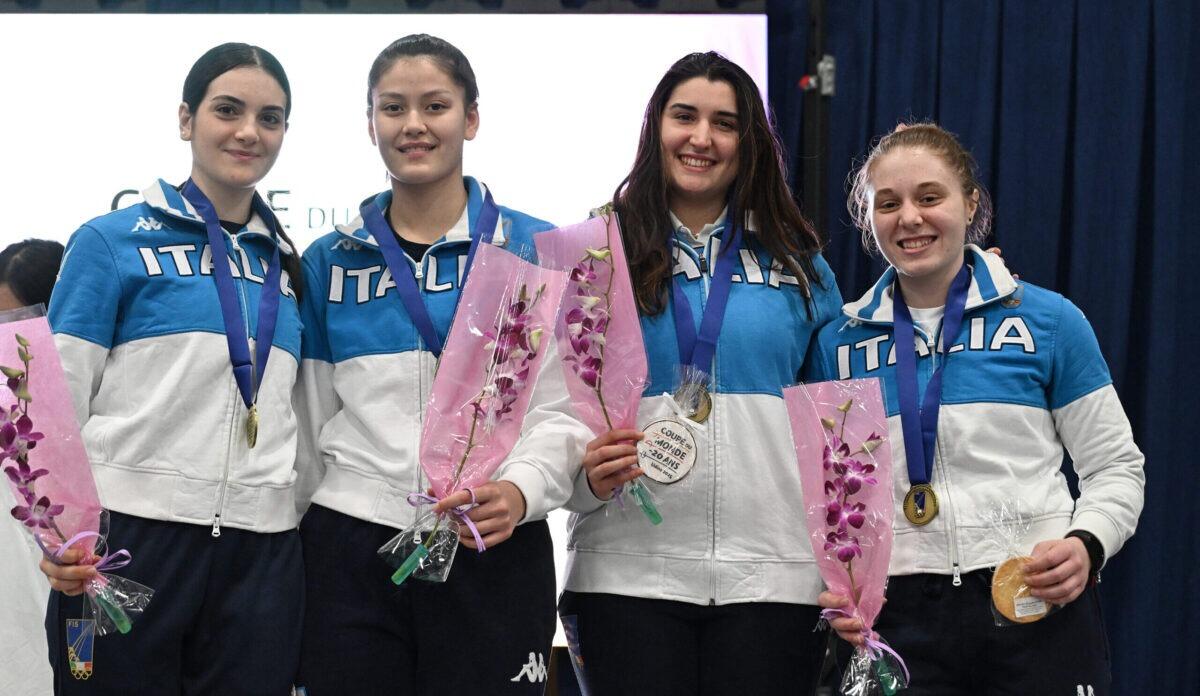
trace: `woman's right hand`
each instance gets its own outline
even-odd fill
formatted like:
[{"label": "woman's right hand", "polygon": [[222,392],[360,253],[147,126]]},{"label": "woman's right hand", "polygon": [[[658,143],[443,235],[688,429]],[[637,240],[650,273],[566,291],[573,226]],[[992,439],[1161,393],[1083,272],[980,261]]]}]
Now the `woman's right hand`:
[{"label": "woman's right hand", "polygon": [[607,432],[592,440],[587,446],[583,463],[589,485],[593,493],[598,499],[607,501],[612,497],[614,489],[618,488],[644,474],[637,464],[636,442],[644,439],[644,434],[640,431],[632,429],[620,429]]},{"label": "woman's right hand", "polygon": [[88,582],[96,578],[98,572],[94,565],[79,565],[89,555],[79,549],[69,549],[61,555],[61,564],[56,564],[46,557],[41,560],[39,567],[49,580],[50,587],[69,596],[74,596],[83,593]]},{"label": "woman's right hand", "polygon": [[[851,617],[837,617],[829,619],[830,625],[842,639],[858,647],[863,646],[865,639],[862,632],[863,628],[861,620]],[[818,605],[824,609],[845,609],[850,603],[847,597],[824,590],[818,597]]]}]

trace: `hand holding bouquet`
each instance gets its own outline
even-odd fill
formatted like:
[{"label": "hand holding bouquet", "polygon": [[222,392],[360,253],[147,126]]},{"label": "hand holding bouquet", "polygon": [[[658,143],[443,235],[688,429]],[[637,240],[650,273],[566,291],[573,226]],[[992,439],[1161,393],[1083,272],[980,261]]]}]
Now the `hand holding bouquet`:
[{"label": "hand holding bouquet", "polygon": [[856,619],[862,627],[862,639],[843,678],[842,695],[893,694],[908,684],[907,671],[903,662],[871,628],[882,607],[893,535],[892,526],[893,510],[890,448],[881,433],[887,433],[887,420],[877,379],[862,379],[795,386],[784,390],[800,471],[808,532],[820,573],[830,591],[847,599],[845,607],[823,611],[824,618],[844,617]]}]

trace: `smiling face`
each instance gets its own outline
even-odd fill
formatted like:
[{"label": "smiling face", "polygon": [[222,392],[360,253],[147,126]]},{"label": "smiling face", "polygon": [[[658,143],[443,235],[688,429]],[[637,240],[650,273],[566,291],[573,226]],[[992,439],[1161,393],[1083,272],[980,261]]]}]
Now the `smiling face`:
[{"label": "smiling face", "polygon": [[286,128],[285,112],[286,96],[278,82],[260,67],[247,66],[229,70],[212,80],[194,113],[181,103],[179,114],[181,139],[190,142],[193,157],[192,178],[202,190],[213,192],[251,189],[266,176],[279,154]]},{"label": "smiling face", "polygon": [[739,118],[736,95],[732,86],[724,81],[711,81],[704,77],[694,77],[679,84],[670,94],[661,121],[662,159],[667,178],[672,209],[681,201],[693,206],[711,206],[724,200],[738,170]]},{"label": "smiling face", "polygon": [[442,182],[449,178],[462,179],[463,142],[475,138],[479,122],[476,104],[465,104],[465,91],[433,60],[421,57],[398,58],[382,75],[372,91],[372,104],[368,113],[368,129],[372,141],[377,147],[392,178],[403,185],[426,185]]},{"label": "smiling face", "polygon": [[878,248],[900,275],[902,283],[914,281],[924,287],[947,288],[962,263],[967,228],[976,211],[978,194],[969,197],[963,193],[963,184],[941,157],[924,148],[899,147],[878,158],[871,166],[869,174],[869,189],[872,229]]}]

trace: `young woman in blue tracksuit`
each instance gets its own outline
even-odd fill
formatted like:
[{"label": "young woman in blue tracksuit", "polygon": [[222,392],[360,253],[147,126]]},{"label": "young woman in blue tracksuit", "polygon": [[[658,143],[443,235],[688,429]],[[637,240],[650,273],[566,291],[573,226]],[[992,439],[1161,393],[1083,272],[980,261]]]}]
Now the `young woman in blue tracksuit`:
[{"label": "young woman in blue tracksuit", "polygon": [[[389,175],[391,188],[366,200],[359,218],[314,242],[302,259],[308,292],[303,303],[304,343],[298,404],[303,432],[299,462],[305,496],[312,500],[301,526],[307,570],[307,597],[300,685],[312,696],[331,694],[542,694],[554,627],[554,565],[546,512],[566,502],[588,431],[566,413],[566,392],[551,340],[520,440],[491,482],[473,489],[478,506],[470,512],[487,549],[479,555],[467,528],[447,582],[434,584],[412,579],[396,589],[375,550],[418,517],[406,497],[429,487],[417,459],[424,412],[439,355],[459,301],[461,276],[473,244],[496,244],[516,250],[532,249],[532,235],[553,226],[520,212],[494,205],[489,189],[462,173],[463,146],[479,129],[478,88],[469,62],[457,48],[434,36],[412,35],[397,40],[376,57],[368,79],[368,126]],[[438,511],[472,502],[465,490],[440,501]]]},{"label": "young woman in blue tracksuit", "polygon": [[[91,677],[79,682],[67,669],[67,620],[81,617],[81,584],[96,573],[93,566],[41,564],[53,587],[47,614],[47,630],[59,694],[289,694],[296,669],[303,599],[301,551],[294,498],[296,425],[290,402],[299,360],[298,259],[283,230],[253,187],[268,173],[280,151],[291,106],[289,82],[279,62],[264,49],[244,44],[225,44],[209,50],[195,63],[185,80],[179,114],[180,136],[192,146],[190,178],[178,187],[159,179],[143,193],[144,201],[87,222],[70,238],[49,315],[103,504],[110,511],[109,548],[129,548],[133,561],[118,574],[155,589],[154,599],[130,632],[96,639]],[[70,551],[64,560],[78,564],[80,552]]]},{"label": "young woman in blue tracksuit", "polygon": [[[872,241],[892,266],[862,298],[843,307],[844,317],[821,330],[811,376],[818,379],[877,377],[883,380],[895,470],[895,534],[887,602],[875,627],[907,662],[912,678],[908,693],[1053,694],[1099,696],[1110,692],[1108,649],[1094,581],[1101,567],[1133,533],[1143,504],[1143,462],[1092,329],[1080,310],[1059,294],[1014,279],[996,258],[971,244],[987,235],[991,214],[988,196],[977,179],[973,158],[950,133],[931,123],[899,128],[879,141],[855,176],[850,208],[868,243]],[[1063,608],[1035,622],[997,627],[991,612],[991,569],[1012,554],[992,542],[994,513],[1003,504],[1029,524],[1017,551],[1031,557],[1023,569],[1033,597]],[[1074,501],[1059,467],[1069,451],[1082,494]],[[832,624],[847,641],[862,642],[858,621],[842,618]],[[822,606],[841,607],[845,599],[824,592]]]},{"label": "young woman in blue tracksuit", "polygon": [[[634,168],[614,197],[640,313],[651,376],[640,407],[639,424],[666,413],[683,363],[691,363],[708,374],[711,413],[693,413],[699,447],[693,470],[679,483],[664,485],[648,481],[664,521],[653,527],[635,508],[621,513],[611,500],[614,488],[642,475],[632,443],[642,433],[630,430],[608,432],[589,444],[571,502],[568,574],[560,611],[593,695],[771,693],[781,686],[808,688],[814,683],[823,636],[814,632],[821,582],[807,543],[795,530],[805,517],[781,388],[796,381],[816,329],[834,316],[841,301],[831,271],[819,253],[820,238],[795,205],[786,184],[780,148],[756,86],[743,69],[714,52],[681,58],[662,78],[648,104]],[[729,288],[719,335],[708,335],[701,318],[722,304],[720,285]],[[707,338],[715,341],[715,352],[701,357],[693,347]],[[697,344],[680,337],[700,331]]]}]

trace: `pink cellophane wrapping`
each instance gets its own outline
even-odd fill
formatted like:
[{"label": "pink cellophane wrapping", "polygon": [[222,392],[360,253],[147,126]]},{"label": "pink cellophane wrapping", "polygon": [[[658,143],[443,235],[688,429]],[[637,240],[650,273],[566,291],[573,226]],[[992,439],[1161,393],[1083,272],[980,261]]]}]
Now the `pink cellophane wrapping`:
[{"label": "pink cellophane wrapping", "polygon": [[[849,613],[860,617],[868,634],[882,607],[893,540],[892,464],[886,413],[878,380],[873,378],[815,383],[786,388],[784,392],[801,479],[809,536],[821,576],[832,593],[851,598]],[[845,416],[844,441],[852,453],[873,435],[883,439],[870,451],[846,457],[874,467],[864,478],[873,479],[875,483],[864,483],[848,500],[864,505],[862,527],[845,526],[847,534],[857,539],[862,555],[850,559],[854,590],[847,564],[836,557],[836,550],[827,550],[828,535],[835,529],[828,521],[829,501],[843,497],[835,492],[829,493],[826,484],[838,477],[834,470],[825,468],[826,447],[837,449],[835,439],[842,427],[843,413],[839,408],[851,402]],[[833,419],[835,425],[832,432],[822,425],[821,418]]]},{"label": "pink cellophane wrapping", "polygon": [[[567,388],[577,415],[597,436],[612,429],[635,428],[640,400],[647,381],[648,367],[634,294],[616,216],[611,214],[596,216],[584,222],[537,234],[535,239],[540,264],[568,272],[566,290],[555,332]],[[588,297],[600,297],[594,311],[607,321],[601,345],[588,346],[579,342],[580,324],[569,325],[572,310],[583,310]],[[603,360],[593,387],[584,380],[581,363],[590,354]],[[588,251],[609,251],[607,258],[596,259]],[[585,283],[581,282],[581,275],[590,271],[596,275]]]},{"label": "pink cellophane wrapping", "polygon": [[[32,356],[28,376],[31,399],[28,414],[33,422],[33,431],[45,435],[29,452],[30,470],[45,469],[50,473],[38,478],[33,485],[38,497],[47,497],[55,505],[64,505],[64,510],[53,519],[68,540],[80,532],[99,532],[101,506],[89,459],[83,444],[71,396],[47,319],[43,316],[0,323],[0,365],[19,369],[24,367],[18,355],[17,333],[29,342],[28,353]],[[53,530],[22,525],[41,539],[45,547],[53,551],[63,542]],[[17,400],[9,390],[0,385],[0,403],[7,411]],[[90,554],[98,541],[95,537],[89,537],[74,544]],[[17,485],[5,476],[17,504],[26,505],[17,491]],[[16,462],[10,458],[3,461],[2,467],[14,466]]]},{"label": "pink cellophane wrapping", "polygon": [[[460,301],[435,377],[423,425],[420,448],[420,461],[437,498],[487,482],[518,441],[542,360],[551,341],[565,283],[565,275],[528,262],[492,244],[481,244],[476,251],[468,282]],[[491,367],[494,350],[490,345],[505,313],[517,301],[521,286],[525,288],[531,300],[541,287],[541,295],[528,312],[528,328],[543,331],[540,344],[521,367],[527,374],[503,413],[492,418],[477,416],[473,403],[482,392],[496,382],[497,372]],[[456,482],[455,474],[470,441],[474,442]]]}]

